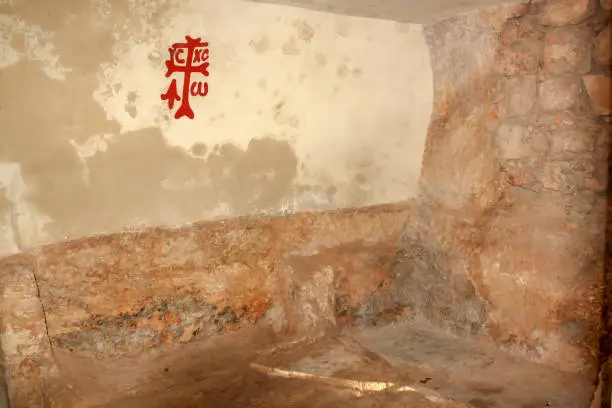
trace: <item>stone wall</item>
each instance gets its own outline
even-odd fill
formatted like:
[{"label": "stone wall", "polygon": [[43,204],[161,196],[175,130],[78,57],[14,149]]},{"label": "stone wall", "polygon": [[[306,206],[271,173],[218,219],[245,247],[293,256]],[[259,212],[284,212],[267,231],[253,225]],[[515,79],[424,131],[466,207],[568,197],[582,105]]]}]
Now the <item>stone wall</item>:
[{"label": "stone wall", "polygon": [[610,114],[609,102],[602,101],[602,95],[609,95],[610,89],[605,74],[609,69],[597,55],[603,41],[610,41],[605,32],[610,13],[593,0],[582,1],[556,1],[533,4],[528,15],[508,22],[502,33],[503,52],[498,69],[503,78],[506,97],[494,106],[502,122],[495,136],[498,153],[509,182],[508,208],[491,223],[481,257],[483,276],[490,287],[498,288],[491,303],[491,333],[495,340],[510,347],[522,349],[537,359],[571,370],[594,365],[598,359],[599,318],[602,302],[604,232],[605,224],[609,125],[598,116]]},{"label": "stone wall", "polygon": [[377,310],[400,305],[413,317],[437,324],[459,334],[481,337],[537,361],[571,371],[587,370],[592,375],[598,359],[602,297],[609,119],[609,56],[609,10],[591,0],[543,2],[512,8],[455,17],[429,26],[427,30],[433,53],[435,107],[424,159],[420,210],[412,214],[403,235],[393,280],[380,293],[373,303]]}]

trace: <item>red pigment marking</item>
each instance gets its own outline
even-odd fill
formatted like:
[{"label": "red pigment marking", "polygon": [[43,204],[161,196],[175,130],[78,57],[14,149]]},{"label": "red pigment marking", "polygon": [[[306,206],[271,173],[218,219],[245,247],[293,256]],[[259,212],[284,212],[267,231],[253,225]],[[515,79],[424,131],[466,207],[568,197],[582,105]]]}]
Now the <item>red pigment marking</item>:
[{"label": "red pigment marking", "polygon": [[208,67],[209,69],[209,55],[208,42],[202,42],[200,38],[193,38],[186,36],[186,43],[174,43],[169,49],[170,57],[165,63],[167,70],[165,78],[175,73],[182,73],[184,76],[182,93],[180,97],[177,90],[177,82],[174,78],[165,93],[161,95],[161,100],[168,102],[169,109],[173,109],[175,101],[180,101],[181,103],[174,116],[177,120],[184,116],[194,120],[194,113],[189,102],[189,96],[206,96],[208,93],[208,83],[200,81],[191,81],[191,73],[199,73],[207,77],[209,76]]}]

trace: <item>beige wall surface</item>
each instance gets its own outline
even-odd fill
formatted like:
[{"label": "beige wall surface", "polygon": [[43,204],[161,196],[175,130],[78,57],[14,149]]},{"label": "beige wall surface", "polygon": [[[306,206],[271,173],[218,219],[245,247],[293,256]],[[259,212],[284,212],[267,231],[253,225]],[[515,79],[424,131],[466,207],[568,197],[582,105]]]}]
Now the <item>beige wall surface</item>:
[{"label": "beige wall surface", "polygon": [[[426,134],[432,109],[433,83],[429,54],[420,25],[337,15],[276,5],[237,1],[77,0],[11,0],[0,7],[0,255],[65,238],[157,225],[177,225],[200,220],[256,213],[275,213],[342,208],[403,201],[416,194]],[[184,41],[186,35],[201,37],[210,43],[209,95],[190,99],[196,119],[176,119],[160,97],[175,76],[166,79],[164,62],[172,43]]]}]

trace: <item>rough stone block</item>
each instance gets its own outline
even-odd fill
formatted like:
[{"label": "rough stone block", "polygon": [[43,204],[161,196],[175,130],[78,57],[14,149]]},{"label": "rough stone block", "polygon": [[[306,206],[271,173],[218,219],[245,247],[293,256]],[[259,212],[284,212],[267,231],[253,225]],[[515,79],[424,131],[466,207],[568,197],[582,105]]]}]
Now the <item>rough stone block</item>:
[{"label": "rough stone block", "polygon": [[527,129],[529,129],[529,135],[530,143],[534,151],[538,153],[545,154],[549,151],[550,145],[549,139],[544,135],[546,134],[531,126]]},{"label": "rough stone block", "polygon": [[583,81],[590,98],[592,108],[595,114],[600,115],[608,115],[612,114],[612,84],[611,77],[606,75],[590,75],[583,77]]},{"label": "rough stone block", "polygon": [[608,172],[608,165],[607,160],[598,160],[589,159],[587,160],[582,160],[578,165],[574,165],[574,168],[577,168],[577,172],[579,176],[582,188],[596,193],[597,195],[605,192],[607,188]]},{"label": "rough stone block", "polygon": [[587,190],[592,191],[596,193],[605,193],[607,189],[607,178],[605,174],[600,173],[600,174],[584,180],[583,187]]},{"label": "rough stone block", "polygon": [[554,161],[545,163],[539,174],[539,180],[544,188],[554,191],[559,191],[565,193],[573,193],[578,190],[579,184],[577,177],[571,169],[569,164],[564,161]]},{"label": "rough stone block", "polygon": [[527,158],[532,155],[532,150],[529,141],[526,128],[519,124],[514,123],[512,124],[502,124],[498,130],[495,140],[499,153],[501,159],[508,160]]},{"label": "rough stone block", "polygon": [[568,27],[555,28],[547,33],[545,43],[543,54],[543,69],[545,73],[550,74],[577,73],[586,73],[590,71],[591,65],[591,53],[593,38],[593,33],[587,26],[566,26]]},{"label": "rough stone block", "polygon": [[512,162],[505,168],[508,178],[509,184],[516,187],[534,189],[535,187],[534,185],[537,180],[532,169],[528,167],[522,167],[523,163],[519,162]]},{"label": "rough stone block", "polygon": [[505,187],[491,134],[492,130],[486,127],[491,121],[490,106],[484,107],[480,106],[466,112],[461,109],[456,109],[445,126],[431,126],[428,137],[429,145],[424,156],[421,183],[423,194],[430,203],[454,210],[464,210],[469,213],[485,211],[498,201]]},{"label": "rough stone block", "polygon": [[537,23],[532,16],[527,16],[519,19],[513,18],[505,22],[501,30],[501,42],[503,46],[507,46],[517,44],[524,39],[529,39],[535,31],[535,27]]},{"label": "rough stone block", "polygon": [[63,391],[58,368],[51,349],[47,331],[45,312],[38,294],[38,288],[34,273],[34,260],[28,253],[3,259],[0,280],[0,344],[2,348],[0,355],[2,357],[9,388],[9,398],[12,408],[43,408],[49,406],[58,406],[57,393]]},{"label": "rough stone block", "polygon": [[554,191],[558,191],[568,194],[574,194],[583,189],[600,192],[605,188],[606,173],[600,162],[595,161],[590,158],[585,158],[575,159],[572,160],[556,161],[547,162],[541,172],[541,182],[544,187]]},{"label": "rough stone block", "polygon": [[[518,40],[514,43],[509,45],[503,45],[497,56],[495,67],[495,71],[500,74],[507,76],[512,76],[522,74],[534,74],[537,72],[540,59],[544,34],[538,31],[522,35],[517,35]],[[508,34],[511,36],[515,34]]]},{"label": "rough stone block", "polygon": [[539,86],[540,104],[543,110],[551,112],[554,111],[563,111],[574,107],[578,105],[580,101],[581,88],[578,77],[567,75],[547,79],[541,82]]},{"label": "rough stone block", "polygon": [[[487,289],[482,292],[489,306],[488,325],[491,335],[498,344],[521,351],[532,358],[572,371],[593,367],[598,343],[599,308],[601,296],[596,284],[602,271],[592,261],[600,249],[591,246],[592,237],[585,233],[590,226],[584,220],[573,229],[566,228],[567,219],[563,212],[563,205],[554,208],[536,203],[531,198],[524,204],[515,203],[514,212],[497,218],[487,227],[486,236],[480,257],[482,271],[481,286]],[[555,202],[555,194],[542,201]]]},{"label": "rough stone block", "polygon": [[568,153],[583,153],[593,151],[595,141],[592,133],[587,130],[569,129],[564,130],[560,130],[551,135],[550,139],[551,141],[551,152],[556,155],[564,155]]},{"label": "rough stone block", "polygon": [[610,22],[610,12],[609,12],[600,8],[597,12],[584,23],[587,26],[596,34],[600,33]]},{"label": "rough stone block", "polygon": [[530,114],[535,104],[537,91],[537,81],[535,75],[528,75],[521,78],[517,85],[511,88],[508,99],[507,112],[507,117],[526,116]]},{"label": "rough stone block", "polygon": [[585,158],[590,158],[594,160],[604,160],[607,158],[608,144],[608,136],[609,132],[605,126],[579,114],[565,112],[561,113],[541,116],[534,125],[535,132],[543,134],[550,142],[552,158],[556,160],[565,160],[573,158],[578,154]]},{"label": "rough stone block", "polygon": [[406,229],[399,244],[399,250],[394,270],[396,279],[393,283],[395,303],[409,309],[413,316],[423,318],[437,326],[446,328],[456,333],[466,335],[476,335],[485,330],[486,306],[479,294],[470,276],[470,266],[476,253],[479,231],[473,225],[459,218],[454,218],[452,213],[423,208],[420,217],[411,218],[406,225]]},{"label": "rough stone block", "polygon": [[600,65],[607,66],[612,64],[612,25],[609,24],[602,32],[600,32],[595,41],[594,52],[594,57],[596,62]]},{"label": "rough stone block", "polygon": [[541,24],[551,26],[560,26],[581,23],[594,13],[596,6],[595,0],[548,0],[543,6],[540,19]]}]

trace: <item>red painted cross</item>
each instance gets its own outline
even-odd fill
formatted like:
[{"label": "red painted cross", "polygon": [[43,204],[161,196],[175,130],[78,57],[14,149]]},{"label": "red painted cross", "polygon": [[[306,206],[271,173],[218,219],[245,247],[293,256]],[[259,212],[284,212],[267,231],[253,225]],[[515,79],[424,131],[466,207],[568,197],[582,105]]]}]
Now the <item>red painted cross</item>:
[{"label": "red painted cross", "polygon": [[[165,93],[161,95],[162,101],[167,101],[169,109],[173,109],[175,102],[180,100],[181,104],[175,113],[176,120],[186,115],[189,119],[194,119],[194,113],[189,102],[189,96],[206,96],[208,92],[208,83],[200,81],[191,82],[191,73],[199,73],[208,78],[209,56],[208,42],[202,42],[200,38],[194,38],[186,36],[186,43],[174,43],[169,49],[170,57],[165,63],[167,70],[165,76],[166,78],[175,73],[183,73],[184,76],[182,94],[179,96],[176,83],[176,79],[173,79],[169,87]],[[186,58],[182,56],[186,52]]]}]

